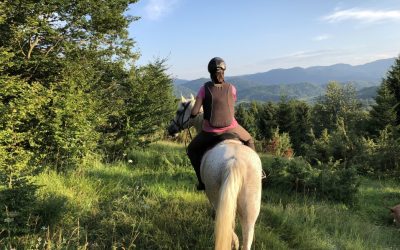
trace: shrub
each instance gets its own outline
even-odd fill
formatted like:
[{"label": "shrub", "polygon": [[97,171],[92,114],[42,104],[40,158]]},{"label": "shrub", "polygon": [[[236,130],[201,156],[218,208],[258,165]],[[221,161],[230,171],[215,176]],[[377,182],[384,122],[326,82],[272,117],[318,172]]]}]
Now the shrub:
[{"label": "shrub", "polygon": [[380,174],[394,176],[400,176],[400,143],[399,128],[389,126],[380,131],[380,135],[375,139],[363,139],[363,143],[362,145],[364,149],[363,153],[358,154],[357,158],[358,158],[357,164],[359,165],[359,169],[362,173],[371,174]]},{"label": "shrub", "polygon": [[318,162],[326,163],[339,161],[345,167],[349,165],[354,162],[353,158],[360,152],[360,145],[361,137],[360,137],[353,133],[349,132],[344,123],[343,119],[339,119],[335,130],[330,133],[329,134],[327,129],[324,129],[320,137],[316,139],[314,139],[311,145],[305,145],[305,157],[308,161],[314,165],[318,164]]},{"label": "shrub", "polygon": [[34,163],[38,162],[33,153],[37,147],[33,139],[38,134],[38,121],[42,117],[41,108],[47,102],[45,90],[38,84],[29,84],[19,78],[0,75],[0,109],[0,236],[6,233],[11,236],[28,230],[27,223],[34,205],[36,186],[30,181],[31,177],[37,174],[40,170],[39,166]]},{"label": "shrub", "polygon": [[290,158],[293,156],[293,151],[289,135],[288,133],[284,133],[280,134],[279,132],[279,128],[278,128],[273,132],[273,136],[271,139],[267,144],[265,147],[265,151],[275,156],[279,156],[283,157]]},{"label": "shrub", "polygon": [[314,167],[302,158],[296,158],[289,160],[282,158],[276,158],[267,170],[268,174],[267,185],[277,187],[283,190],[290,190],[307,194],[313,194],[320,198],[342,202],[350,204],[354,202],[358,188],[359,183],[357,173],[354,168],[344,168],[338,163],[340,162],[320,163],[318,166]]}]

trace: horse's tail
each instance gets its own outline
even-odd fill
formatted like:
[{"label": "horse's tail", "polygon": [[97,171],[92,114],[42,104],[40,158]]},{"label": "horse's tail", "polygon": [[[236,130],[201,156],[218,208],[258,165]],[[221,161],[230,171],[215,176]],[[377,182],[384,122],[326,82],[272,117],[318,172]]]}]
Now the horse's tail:
[{"label": "horse's tail", "polygon": [[220,190],[218,206],[216,213],[215,234],[216,239],[215,244],[215,249],[220,250],[231,249],[232,238],[236,212],[236,206],[238,194],[242,184],[242,176],[239,163],[237,159],[233,158],[229,160],[228,159],[225,171],[222,175],[223,177],[222,184]]}]

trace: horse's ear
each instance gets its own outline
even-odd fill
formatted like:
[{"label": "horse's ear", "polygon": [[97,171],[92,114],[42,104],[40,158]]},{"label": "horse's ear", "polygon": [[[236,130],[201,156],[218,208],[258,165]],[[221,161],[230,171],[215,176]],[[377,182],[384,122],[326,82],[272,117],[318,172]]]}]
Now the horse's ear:
[{"label": "horse's ear", "polygon": [[191,100],[194,100],[195,99],[192,93],[190,95]]},{"label": "horse's ear", "polygon": [[186,102],[186,101],[185,97],[181,96],[181,100],[182,104],[184,102]]}]

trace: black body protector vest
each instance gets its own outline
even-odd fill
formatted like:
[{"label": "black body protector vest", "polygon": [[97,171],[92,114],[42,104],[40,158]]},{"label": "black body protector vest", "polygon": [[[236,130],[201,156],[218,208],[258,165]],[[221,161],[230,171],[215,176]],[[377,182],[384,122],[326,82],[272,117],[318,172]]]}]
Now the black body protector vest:
[{"label": "black body protector vest", "polygon": [[222,128],[231,125],[234,119],[234,99],[232,93],[232,85],[228,83],[215,84],[212,82],[208,82],[204,84],[205,90],[205,99],[203,103],[204,115],[205,120],[209,121],[210,125],[216,128]]}]

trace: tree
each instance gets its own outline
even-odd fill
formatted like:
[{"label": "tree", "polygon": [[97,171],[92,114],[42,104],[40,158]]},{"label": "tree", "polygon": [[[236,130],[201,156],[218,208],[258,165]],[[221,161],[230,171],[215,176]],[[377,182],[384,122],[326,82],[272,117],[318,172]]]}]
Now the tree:
[{"label": "tree", "polygon": [[51,95],[51,105],[47,106],[46,111],[46,122],[40,127],[47,132],[42,134],[39,138],[41,141],[40,153],[45,155],[45,161],[52,163],[52,168],[58,171],[63,171],[77,168],[82,162],[85,157],[95,151],[100,135],[97,129],[101,124],[105,122],[106,115],[101,106],[102,100],[97,97],[97,92],[93,83],[97,82],[97,73],[94,69],[91,61],[84,58],[80,58],[73,62],[65,62],[66,67],[62,69],[63,80],[52,84],[48,91]]},{"label": "tree", "polygon": [[[164,62],[158,61],[139,68],[133,66],[139,54],[133,51],[134,41],[128,38],[127,26],[137,18],[124,15],[128,7],[137,0],[111,0],[107,1],[87,0],[16,0],[0,2],[0,193],[0,225],[5,221],[10,222],[13,218],[6,217],[5,203],[8,211],[25,208],[22,204],[34,199],[34,188],[30,188],[31,177],[45,167],[62,171],[79,167],[86,156],[94,152],[99,145],[99,141],[111,133],[114,145],[120,143],[125,147],[145,144],[160,137],[158,131],[162,129],[166,121],[172,117],[174,98],[172,94],[172,80],[165,72]],[[6,231],[0,226],[0,234]]]},{"label": "tree", "polygon": [[387,74],[386,78],[385,83],[391,94],[393,95],[394,99],[394,104],[393,109],[395,110],[396,114],[396,125],[400,125],[400,55],[395,61],[394,65],[392,67]]},{"label": "tree", "polygon": [[262,104],[259,110],[258,122],[257,124],[259,133],[258,134],[258,138],[256,139],[263,140],[269,140],[273,137],[274,133],[274,132],[278,127],[277,121],[276,119],[276,115],[278,107],[277,105],[271,102],[267,102],[269,103]]},{"label": "tree", "polygon": [[241,104],[239,104],[237,108],[236,107],[235,118],[237,119],[238,123],[246,129],[253,137],[258,138],[258,129],[257,125],[258,109],[258,105],[255,101],[249,104],[251,105]]},{"label": "tree", "polygon": [[292,105],[294,106],[295,117],[295,121],[293,124],[293,126],[289,132],[295,153],[299,155],[304,155],[304,150],[303,145],[311,143],[312,139],[310,133],[312,129],[311,118],[311,108],[306,102],[300,101],[293,101]]},{"label": "tree", "polygon": [[[132,49],[134,44],[133,40],[128,38],[127,28],[130,22],[137,19],[125,15],[125,11],[134,0],[115,0],[98,2],[93,0],[64,1],[60,0],[19,0],[2,2],[1,7],[0,30],[2,35],[0,39],[0,46],[5,51],[13,54],[12,62],[5,65],[2,74],[16,76],[28,84],[43,87],[43,96],[47,96],[48,100],[44,106],[39,109],[42,118],[31,120],[25,126],[33,129],[38,128],[36,133],[31,133],[30,143],[26,144],[25,148],[32,148],[32,143],[36,145],[33,156],[38,164],[45,162],[58,170],[64,169],[69,165],[73,167],[78,166],[83,158],[96,148],[99,134],[96,130],[102,126],[106,120],[115,109],[120,109],[124,110],[125,106],[109,104],[116,103],[121,104],[115,84],[127,81],[129,69],[138,56]],[[14,92],[18,91],[16,84],[10,87],[9,91]],[[110,96],[116,97],[110,101]],[[7,100],[2,101],[7,105]]]},{"label": "tree", "polygon": [[160,134],[156,135],[155,132],[164,130],[165,125],[170,121],[173,116],[176,107],[175,98],[173,91],[172,78],[166,74],[165,60],[158,60],[147,65],[131,71],[128,93],[125,100],[127,107],[125,115],[126,123],[126,134],[124,139],[128,145],[137,145],[142,146],[160,138]]},{"label": "tree", "polygon": [[286,96],[282,96],[280,102],[278,103],[277,118],[277,122],[279,126],[280,131],[283,132],[290,133],[295,123],[295,111],[292,104],[292,101],[288,100]]},{"label": "tree", "polygon": [[176,106],[175,99],[172,88],[172,79],[166,73],[165,60],[159,60],[142,67],[132,69],[125,80],[120,82],[114,86],[112,102],[110,104],[107,121],[101,128],[102,133],[103,131],[101,146],[107,149],[110,159],[123,154],[123,152],[133,146],[145,146],[149,143],[160,138],[166,124],[172,117]]},{"label": "tree", "polygon": [[377,96],[375,98],[376,104],[372,105],[372,109],[370,111],[370,129],[372,134],[376,136],[379,135],[379,131],[383,130],[388,125],[394,126],[396,123],[396,112],[395,108],[396,100],[394,95],[389,88],[386,80],[383,80],[377,92]]},{"label": "tree", "polygon": [[34,164],[35,160],[34,153],[38,146],[33,140],[40,131],[38,121],[43,119],[41,109],[47,104],[48,100],[47,92],[39,83],[33,83],[29,84],[19,77],[3,74],[2,70],[12,62],[13,54],[7,52],[0,48],[0,143],[0,239],[8,229],[12,234],[24,232],[27,228],[27,222],[35,200],[35,192],[37,187],[32,183],[31,176],[38,172],[38,167]]},{"label": "tree", "polygon": [[354,87],[350,84],[342,86],[336,82],[330,82],[327,87],[325,95],[318,99],[313,108],[312,115],[312,119],[314,131],[318,137],[324,129],[328,129],[329,132],[335,129],[339,119],[342,119],[345,125],[349,128],[354,128],[356,124],[356,119],[361,111],[361,103],[356,97],[356,92]]},{"label": "tree", "polygon": [[58,73],[66,58],[80,53],[84,51],[90,51],[105,60],[111,61],[122,60],[128,60],[138,58],[130,52],[134,42],[128,38],[127,28],[130,22],[136,18],[123,15],[129,5],[137,0],[122,0],[102,1],[100,5],[96,0],[82,1],[42,0],[36,1],[24,0],[6,1],[2,4],[3,21],[0,25],[0,47],[6,47],[15,53],[14,64],[7,67],[6,72],[15,75],[20,75],[29,82],[37,81],[46,86],[57,81],[63,76]]}]

